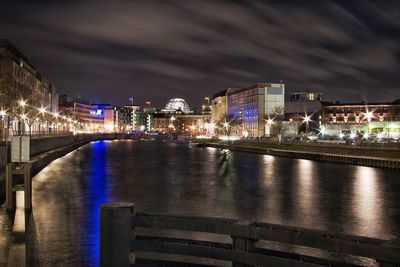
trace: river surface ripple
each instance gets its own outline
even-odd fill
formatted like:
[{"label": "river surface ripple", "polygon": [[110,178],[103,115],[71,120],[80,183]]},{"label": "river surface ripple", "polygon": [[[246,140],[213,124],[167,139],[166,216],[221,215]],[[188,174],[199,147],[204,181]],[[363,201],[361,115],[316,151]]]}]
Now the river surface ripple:
[{"label": "river surface ripple", "polygon": [[[156,213],[225,217],[251,220],[387,239],[400,239],[400,172],[375,168],[325,163],[306,160],[289,159],[257,154],[234,152],[212,148],[197,148],[165,142],[120,140],[93,142],[55,161],[35,176],[33,184],[33,211],[28,228],[28,256],[31,266],[98,266],[99,207],[102,203],[112,201],[127,201],[135,203],[138,211]],[[3,236],[7,236],[8,229],[6,216],[3,209],[0,215],[0,230]]]}]

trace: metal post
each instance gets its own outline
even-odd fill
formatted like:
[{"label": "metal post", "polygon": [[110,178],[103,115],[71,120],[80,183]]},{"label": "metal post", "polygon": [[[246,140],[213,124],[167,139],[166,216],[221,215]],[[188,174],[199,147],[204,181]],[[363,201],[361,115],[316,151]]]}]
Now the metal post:
[{"label": "metal post", "polygon": [[130,245],[131,241],[134,237],[134,230],[131,226],[131,218],[135,215],[134,203],[108,203],[102,205],[100,209],[100,267],[107,267],[111,266],[116,267],[129,267],[131,263],[134,263],[134,255],[130,250]]},{"label": "metal post", "polygon": [[25,210],[31,210],[32,208],[32,189],[31,170],[31,164],[29,163],[25,163],[24,166],[24,206]]},{"label": "metal post", "polygon": [[10,163],[6,165],[6,210],[10,212],[15,210],[16,208],[16,194],[17,193],[13,192],[13,180],[12,163]]}]

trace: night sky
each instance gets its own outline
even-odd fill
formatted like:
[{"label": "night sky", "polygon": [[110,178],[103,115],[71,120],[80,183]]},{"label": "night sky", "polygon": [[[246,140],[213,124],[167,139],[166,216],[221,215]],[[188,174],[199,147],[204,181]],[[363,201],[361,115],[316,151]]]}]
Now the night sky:
[{"label": "night sky", "polygon": [[31,63],[45,76],[55,84],[60,94],[69,94],[85,98],[93,102],[105,102],[117,105],[128,103],[128,97],[133,96],[136,103],[143,105],[146,99],[151,99],[156,106],[163,106],[170,97],[184,97],[191,106],[200,104],[204,95],[210,95],[230,87],[239,87],[258,82],[284,82],[288,92],[310,89],[322,91],[326,100],[357,101],[391,101],[400,98],[400,1],[199,1],[29,1],[6,1],[0,3],[0,38],[8,39],[27,56]]}]

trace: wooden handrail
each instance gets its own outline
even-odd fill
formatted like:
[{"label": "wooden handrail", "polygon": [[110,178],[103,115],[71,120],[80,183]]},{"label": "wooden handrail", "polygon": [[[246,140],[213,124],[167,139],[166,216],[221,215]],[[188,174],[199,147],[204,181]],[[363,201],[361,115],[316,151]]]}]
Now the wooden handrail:
[{"label": "wooden handrail", "polygon": [[[151,234],[136,236],[132,233],[130,239],[121,238],[121,242],[108,234],[105,240],[101,237],[101,252],[107,255],[101,255],[101,266],[105,266],[102,261],[112,262],[116,256],[121,264],[112,266],[130,266],[132,260],[121,263],[121,256],[126,260],[135,258],[122,255],[133,253],[137,251],[173,254],[209,258],[219,260],[231,261],[235,267],[244,266],[319,266],[324,265],[335,266],[338,262],[310,256],[295,254],[288,252],[275,252],[270,249],[263,249],[256,246],[257,241],[263,240],[276,242],[287,245],[302,246],[325,250],[331,252],[340,253],[374,259],[383,266],[400,266],[400,244],[397,242],[372,238],[340,234],[334,234],[322,231],[257,222],[249,223],[234,219],[192,216],[177,216],[141,213],[135,213],[133,204],[122,203],[120,208],[118,203],[103,205],[100,209],[108,212],[100,212],[106,216],[101,216],[101,229],[107,229],[122,237],[130,233],[136,232],[136,228],[175,230],[187,232],[199,232],[230,236],[233,244],[195,240],[191,239],[151,236]],[[340,262],[339,266],[356,266]],[[119,244],[107,244],[107,240],[111,240]],[[125,219],[120,222],[116,221],[116,217]],[[114,247],[124,248],[121,252]],[[113,255],[109,254],[108,247],[112,251]],[[116,215],[113,215],[115,209]]]},{"label": "wooden handrail", "polygon": [[256,240],[266,240],[327,250],[340,253],[346,253],[358,256],[373,258],[380,261],[393,262],[400,262],[400,245],[390,241],[358,236],[333,234],[321,231],[301,228],[290,227],[281,225],[261,223],[254,223],[245,225],[241,224],[237,224],[238,220],[214,218],[210,217],[192,217],[184,216],[156,215],[141,213],[137,213],[132,219],[131,223],[132,227],[155,228],[202,232],[234,236],[244,238],[248,238]]}]

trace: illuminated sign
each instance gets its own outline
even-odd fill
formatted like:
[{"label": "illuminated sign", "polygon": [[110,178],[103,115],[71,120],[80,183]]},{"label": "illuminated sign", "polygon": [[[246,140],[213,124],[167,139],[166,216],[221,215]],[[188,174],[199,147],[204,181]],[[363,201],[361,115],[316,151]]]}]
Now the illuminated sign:
[{"label": "illuminated sign", "polygon": [[94,110],[90,111],[90,113],[91,115],[102,116],[104,115],[104,110],[99,108],[97,108],[97,109],[93,111]]}]

